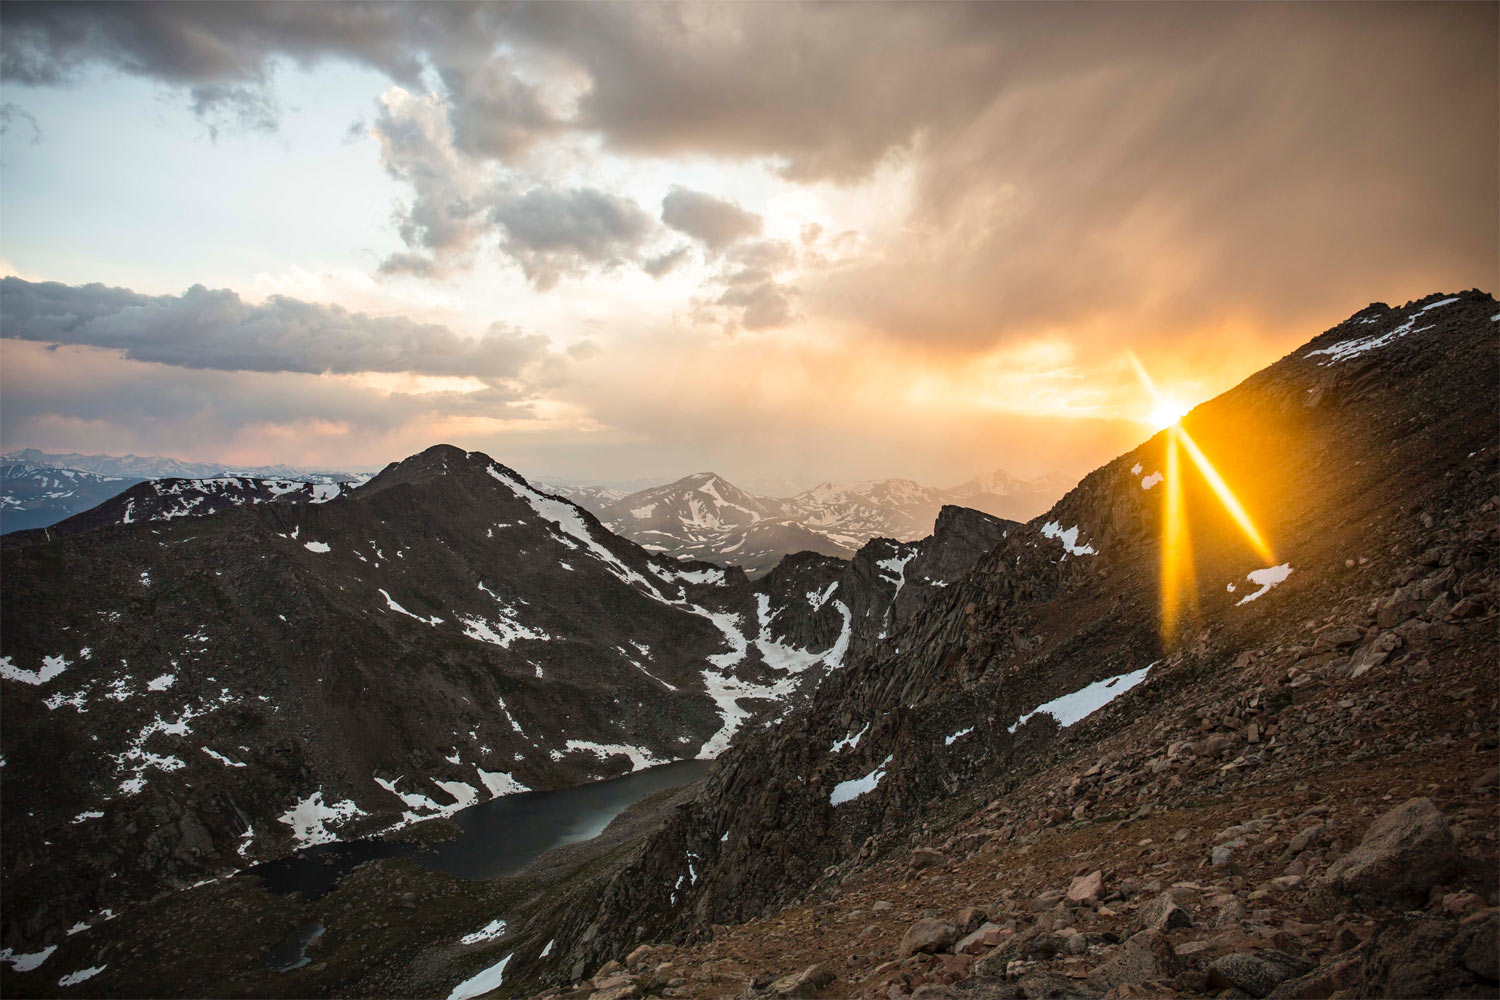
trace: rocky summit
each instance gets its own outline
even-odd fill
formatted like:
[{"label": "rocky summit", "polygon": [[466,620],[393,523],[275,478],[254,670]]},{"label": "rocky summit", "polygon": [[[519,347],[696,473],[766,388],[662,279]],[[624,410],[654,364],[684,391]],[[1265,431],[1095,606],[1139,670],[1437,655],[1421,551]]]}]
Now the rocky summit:
[{"label": "rocky summit", "polygon": [[[1023,524],[950,505],[920,543],[875,538],[846,560],[813,551],[785,557],[763,576],[648,551],[486,456],[440,445],[325,503],[242,504],[210,515],[94,527],[6,548],[3,675],[6,993],[78,996],[366,996],[1007,998],[1489,996],[1500,994],[1496,617],[1500,612],[1500,304],[1473,291],[1366,308],[1086,477],[1045,513]],[[526,790],[561,789],[685,757],[714,758],[706,779],[644,796],[594,837],[565,844],[496,879],[463,879],[403,857],[370,859],[316,894],[283,893],[235,870],[326,840],[452,835],[442,822],[468,805]]]}]

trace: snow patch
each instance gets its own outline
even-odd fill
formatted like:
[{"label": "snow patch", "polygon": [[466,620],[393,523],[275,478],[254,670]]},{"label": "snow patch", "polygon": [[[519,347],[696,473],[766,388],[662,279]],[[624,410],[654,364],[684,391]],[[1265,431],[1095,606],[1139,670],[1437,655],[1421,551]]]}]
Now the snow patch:
[{"label": "snow patch", "polygon": [[86,968],[61,977],[58,982],[58,987],[70,987],[86,981],[101,972],[107,967],[107,963],[103,965]]},{"label": "snow patch", "polygon": [[506,956],[497,963],[485,969],[454,987],[446,1000],[471,1000],[499,988],[503,983],[503,974],[506,966],[514,953]]},{"label": "snow patch", "polygon": [[1053,521],[1045,523],[1041,530],[1042,536],[1050,538],[1055,538],[1061,541],[1067,553],[1075,555],[1092,554],[1097,554],[1095,549],[1090,545],[1077,545],[1080,528],[1076,525],[1065,530],[1061,527],[1060,522]]},{"label": "snow patch", "polygon": [[884,778],[886,769],[893,759],[892,754],[867,775],[839,783],[833,789],[830,795],[830,804],[836,807],[874,790]]},{"label": "snow patch", "polygon": [[19,955],[13,953],[13,949],[7,948],[0,951],[0,961],[9,962],[15,971],[22,972],[32,971],[44,963],[56,949],[57,945],[51,945],[39,952]]},{"label": "snow patch", "polygon": [[338,836],[325,825],[330,822],[342,823],[367,814],[352,801],[347,799],[329,804],[324,803],[321,787],[281,815],[277,820],[290,826],[296,846],[300,848],[336,841]]},{"label": "snow patch", "polygon": [[945,746],[950,746],[959,739],[973,731],[972,726],[958,731],[946,737],[944,741]]},{"label": "snow patch", "polygon": [[1149,490],[1164,481],[1164,477],[1162,472],[1158,471],[1140,481],[1142,490]]},{"label": "snow patch", "polygon": [[497,918],[491,921],[479,930],[466,935],[460,938],[460,945],[471,945],[504,937],[507,927],[506,920]]},{"label": "snow patch", "polygon": [[34,686],[40,686],[54,679],[65,671],[72,664],[63,658],[62,653],[54,656],[43,656],[43,666],[35,672],[15,667],[10,656],[0,656],[0,678],[21,682]]},{"label": "snow patch", "polygon": [[657,757],[648,749],[620,744],[602,744],[594,742],[569,739],[566,744],[566,751],[552,751],[551,755],[554,760],[560,760],[566,752],[586,752],[591,753],[603,759],[617,755],[626,755],[630,760],[632,773],[669,762]]},{"label": "snow patch", "polygon": [[1426,305],[1412,313],[1402,324],[1383,334],[1337,342],[1329,347],[1308,352],[1304,357],[1309,358],[1326,354],[1328,360],[1318,364],[1325,365],[1347,360],[1386,345],[1413,332],[1419,333],[1432,328],[1431,325],[1413,329],[1418,318],[1429,311],[1458,301],[1458,297],[1449,297]]},{"label": "snow patch", "polygon": [[308,551],[321,554],[330,552],[331,548],[328,543],[316,541],[304,542],[304,548]]},{"label": "snow patch", "polygon": [[1259,589],[1246,595],[1236,602],[1236,606],[1245,604],[1255,600],[1288,578],[1294,569],[1288,562],[1280,565],[1254,570],[1247,574],[1246,579],[1257,585]]},{"label": "snow patch", "polygon": [[862,738],[868,731],[870,727],[869,722],[857,733],[850,733],[843,738],[834,742],[830,748],[830,753],[837,753],[846,748],[851,749],[856,748]]},{"label": "snow patch", "polygon": [[440,625],[444,620],[435,616],[429,619],[410,612],[398,603],[383,589],[377,590],[386,600],[388,609],[392,610],[432,626]]},{"label": "snow patch", "polygon": [[1013,733],[1035,715],[1044,714],[1052,715],[1062,729],[1085,718],[1146,679],[1153,664],[1139,670],[1107,678],[1090,684],[1078,690],[1061,696],[1043,704],[1022,716],[1008,728]]},{"label": "snow patch", "polygon": [[210,757],[218,761],[225,766],[239,768],[247,766],[245,763],[232,760],[226,756],[215,751],[207,747],[202,747],[201,750]]},{"label": "snow patch", "polygon": [[532,791],[528,787],[515,780],[509,772],[488,772],[476,764],[475,768],[483,785],[493,798]]}]

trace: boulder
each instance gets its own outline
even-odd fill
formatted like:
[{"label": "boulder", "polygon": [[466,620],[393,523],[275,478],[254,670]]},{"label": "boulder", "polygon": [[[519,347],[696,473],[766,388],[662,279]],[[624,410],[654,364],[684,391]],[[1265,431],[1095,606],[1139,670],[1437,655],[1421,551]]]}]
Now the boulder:
[{"label": "boulder", "polygon": [[954,953],[961,954],[982,955],[1000,944],[1008,934],[1004,929],[991,922],[987,922],[958,940],[954,947]]},{"label": "boulder", "polygon": [[1079,876],[1073,879],[1065,895],[1066,901],[1070,903],[1090,903],[1098,900],[1103,890],[1103,876],[1101,871],[1096,870],[1085,875]]},{"label": "boulder", "polygon": [[631,952],[625,959],[625,966],[632,971],[636,971],[650,961],[654,954],[654,949],[649,945],[641,945]]},{"label": "boulder", "polygon": [[823,988],[834,981],[836,976],[822,965],[815,964],[799,973],[793,973],[780,977],[770,984],[770,993],[772,997],[802,1000],[814,997]]},{"label": "boulder", "polygon": [[1150,901],[1140,912],[1140,928],[1166,933],[1173,929],[1192,926],[1192,918],[1178,903],[1169,890],[1160,894]]},{"label": "boulder", "polygon": [[901,957],[907,957],[920,953],[940,953],[949,951],[957,938],[957,928],[953,924],[931,918],[924,918],[917,921],[911,926],[903,937],[900,948]]},{"label": "boulder", "polygon": [[908,860],[910,866],[914,871],[933,867],[946,867],[950,860],[941,852],[927,848],[918,848],[911,851]]},{"label": "boulder", "polygon": [[1332,864],[1318,882],[1318,892],[1326,898],[1349,897],[1364,901],[1418,906],[1426,902],[1430,890],[1460,866],[1460,856],[1445,819],[1430,798],[1413,798],[1386,812],[1373,823],[1358,846]]},{"label": "boulder", "polygon": [[1328,1000],[1337,993],[1346,996],[1353,995],[1361,980],[1359,958],[1345,958],[1334,960],[1299,977],[1287,980],[1278,985],[1269,995],[1270,1000]]},{"label": "boulder", "polygon": [[641,987],[637,984],[630,982],[597,990],[589,993],[588,1000],[632,1000],[642,995]]},{"label": "boulder", "polygon": [[1282,982],[1305,974],[1313,970],[1313,963],[1277,950],[1264,950],[1250,953],[1241,952],[1222,956],[1211,963],[1207,970],[1207,985],[1210,990],[1237,989],[1256,998],[1265,998]]},{"label": "boulder", "polygon": [[1404,913],[1377,925],[1363,951],[1362,981],[1356,991],[1359,995],[1407,998],[1494,995],[1500,971],[1496,966],[1496,941],[1500,934],[1500,915],[1492,913],[1487,918],[1464,923],[1420,913]]},{"label": "boulder", "polygon": [[1143,930],[1129,938],[1114,957],[1088,974],[1088,982],[1097,989],[1106,989],[1124,984],[1138,984],[1155,981],[1170,980],[1180,971],[1181,965],[1170,942],[1163,934],[1153,930]]},{"label": "boulder", "polygon": [[968,935],[987,922],[988,918],[986,911],[978,907],[969,906],[960,910],[956,916],[955,922],[960,935]]},{"label": "boulder", "polygon": [[1016,994],[1025,1000],[1088,1000],[1099,995],[1097,991],[1083,982],[1057,973],[1039,971],[1029,973],[1021,977],[1014,985]]}]

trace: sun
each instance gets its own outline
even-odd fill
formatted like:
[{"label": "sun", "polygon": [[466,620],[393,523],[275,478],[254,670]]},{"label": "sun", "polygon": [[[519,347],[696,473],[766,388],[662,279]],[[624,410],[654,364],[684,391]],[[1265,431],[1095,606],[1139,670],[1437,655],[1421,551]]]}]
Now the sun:
[{"label": "sun", "polygon": [[1189,407],[1169,397],[1158,397],[1155,401],[1148,418],[1153,429],[1160,430],[1175,425],[1189,411]]}]

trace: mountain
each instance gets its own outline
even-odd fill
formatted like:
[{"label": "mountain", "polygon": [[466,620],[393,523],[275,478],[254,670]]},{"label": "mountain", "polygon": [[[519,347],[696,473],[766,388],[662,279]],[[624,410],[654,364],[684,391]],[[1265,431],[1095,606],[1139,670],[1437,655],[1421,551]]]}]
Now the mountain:
[{"label": "mountain", "polygon": [[[217,509],[235,502],[257,502],[285,494],[285,500],[298,500],[301,493],[326,497],[327,493],[296,488],[296,493],[289,493],[285,483],[305,483],[346,488],[369,479],[368,475],[298,470],[281,465],[237,469],[203,463],[184,463],[172,458],[44,453],[30,448],[8,454],[0,468],[0,534],[50,526],[91,509],[146,480],[169,480],[159,496],[150,496],[150,490],[132,496],[141,508],[161,511],[160,517]],[[98,516],[112,516],[115,508]]]},{"label": "mountain", "polygon": [[538,479],[533,481],[537,487],[553,495],[563,497],[594,513],[625,497],[632,491],[621,487],[570,483],[553,479]]},{"label": "mountain", "polygon": [[723,562],[742,567],[753,579],[764,574],[791,552],[811,551],[848,560],[868,540],[883,537],[909,541],[927,535],[944,505],[967,507],[1012,520],[1037,514],[1062,491],[1054,482],[1027,483],[1001,470],[946,491],[899,479],[849,484],[824,483],[786,499],[753,495],[713,473],[700,473],[613,500],[575,495],[575,501],[593,508],[606,526],[649,549],[681,557]]},{"label": "mountain", "polygon": [[[287,535],[295,515],[303,544],[352,520],[348,538],[389,531],[415,566],[442,561],[393,595],[415,615],[452,617],[445,581],[486,559],[483,536],[441,515],[487,461],[447,449],[414,459],[411,480],[319,505],[247,507],[188,522],[113,527],[13,550],[3,563],[8,619],[53,659],[16,661],[42,684],[2,679],[6,859],[1,983],[14,995],[144,995],[663,997],[1495,996],[1500,922],[1495,620],[1500,601],[1499,303],[1478,291],[1366,308],[1182,419],[1181,428],[1217,472],[1206,476],[1172,429],[1091,472],[1046,512],[1019,526],[943,511],[938,532],[988,532],[956,546],[877,541],[851,561],[794,555],[757,580],[683,581],[683,593],[708,614],[739,615],[748,665],[793,664],[845,648],[837,666],[746,723],[699,784],[645,798],[594,840],[561,848],[514,875],[476,882],[380,859],[364,864],[316,901],[271,893],[252,878],[226,878],[134,903],[107,921],[74,917],[86,870],[95,899],[139,899],[107,874],[200,838],[165,805],[98,840],[78,837],[131,807],[122,798],[70,819],[74,760],[117,780],[85,734],[113,732],[70,709],[71,678],[110,660],[67,656],[90,610],[116,613],[141,646],[182,626],[120,605],[139,562],[177,558],[202,531],[243,536],[260,565],[204,559],[204,571],[257,579],[280,602],[365,605],[364,563],[317,582]],[[207,829],[223,796],[279,775],[284,805],[325,782],[321,805],[361,802],[368,768],[341,785],[322,758],[344,753],[358,708],[393,683],[427,727],[437,701],[486,719],[486,745],[510,732],[475,683],[433,647],[387,648],[396,668],[363,661],[364,635],[342,629],[304,636],[304,652],[274,648],[276,675],[301,686],[278,703],[295,712],[323,663],[373,682],[306,721],[316,740],[272,715],[236,739],[258,756],[241,778],[153,771],[143,795],[190,776],[174,793]],[[180,714],[156,708],[139,754],[193,756]],[[413,794],[422,774],[473,782],[417,748],[378,776]],[[643,577],[672,564],[615,538],[579,511],[589,537]],[[267,959],[290,932],[325,927],[306,964],[280,973]],[[630,720],[654,740],[660,716],[697,710],[659,690]],[[538,536],[520,572],[594,558]],[[444,629],[377,611],[357,620],[364,633]],[[655,600],[628,582],[634,621],[665,630]],[[383,717],[366,739],[421,746],[426,728],[392,737]],[[82,548],[109,566],[109,590],[90,583]],[[508,498],[477,488],[466,523]],[[716,673],[677,650],[682,682]],[[601,618],[570,605],[567,627],[589,633]],[[87,599],[72,603],[55,579],[71,570]],[[890,592],[891,623],[859,587]],[[708,656],[740,646],[715,624]],[[545,764],[520,743],[516,775]],[[569,593],[580,604],[599,591],[593,579]],[[521,626],[547,607],[515,604]],[[503,660],[486,669],[496,685],[510,676]],[[1180,588],[1163,616],[1163,579]],[[962,550],[977,542],[991,548],[966,564]],[[286,768],[261,747],[285,747]],[[221,617],[242,599],[214,600]]]},{"label": "mountain", "polygon": [[[391,466],[353,493],[313,484],[306,492],[253,480],[148,482],[51,530],[11,538],[0,571],[7,600],[0,666],[5,832],[4,944],[33,954],[79,921],[318,842],[384,834],[495,796],[593,781],[679,758],[715,758],[742,729],[785,712],[849,656],[861,655],[918,606],[912,595],[940,589],[1014,525],[971,510],[947,512],[935,535],[918,543],[873,540],[852,563],[823,559],[751,584],[741,571],[656,555],[610,533],[582,508],[536,490],[517,473],[478,453],[440,445]],[[317,493],[306,502],[283,502],[293,492]]]},{"label": "mountain", "polygon": [[[1500,603],[1497,304],[1489,294],[1474,292],[1366,308],[1181,421],[1275,550],[1259,557],[1207,478],[1173,461],[1166,431],[1090,474],[1049,511],[1003,541],[878,647],[828,678],[808,703],[726,753],[690,803],[677,806],[592,910],[553,914],[551,958],[539,961],[523,934],[501,942],[514,983],[567,983],[648,941],[692,946],[658,952],[682,976],[777,933],[750,970],[791,974],[822,961],[831,975],[895,996],[923,979],[963,985],[966,995],[1100,995],[1113,985],[1164,979],[1193,994],[1256,972],[1256,995],[1323,962],[1324,984],[1275,994],[1492,995],[1496,963],[1441,958],[1496,936],[1494,789],[1497,706],[1493,616]],[[1163,508],[1177,467],[1195,566],[1172,636],[1158,613]],[[926,960],[909,935],[927,933],[939,953],[988,912],[997,925],[973,953],[993,958]],[[1212,920],[1217,905],[1219,936],[1169,930]],[[871,911],[873,900],[898,900],[892,920]],[[687,857],[695,877],[668,894]],[[1470,930],[1457,917],[1484,911],[1489,921]],[[1329,918],[1354,911],[1354,930]],[[1416,926],[1403,911],[1427,905]]]},{"label": "mountain", "polygon": [[[209,479],[157,479],[140,482],[97,505],[43,529],[36,529],[45,540],[88,531],[105,526],[203,516],[240,506],[268,503],[325,503],[349,492],[356,484],[349,482],[310,482],[293,480],[224,477]],[[31,533],[23,537],[11,533],[5,540],[6,545],[23,544],[32,540]],[[54,470],[64,476],[69,470]]]},{"label": "mountain", "polygon": [[1004,518],[1026,520],[1041,513],[1076,484],[1075,477],[1059,473],[1049,473],[1032,480],[1021,480],[1000,468],[990,473],[965,482],[946,491],[946,502],[981,510]]},{"label": "mountain", "polygon": [[138,479],[102,475],[78,470],[39,465],[23,461],[6,461],[0,464],[0,533],[44,527],[73,514],[92,508],[136,484]]},{"label": "mountain", "polygon": [[87,455],[76,453],[50,453],[28,448],[15,451],[3,456],[5,460],[42,466],[80,470],[107,476],[138,479],[178,478],[183,479],[200,479],[230,477],[293,480],[313,482],[357,482],[369,477],[344,472],[299,469],[283,465],[257,466],[233,466],[217,463],[185,462],[170,457],[127,455],[123,456]]}]

